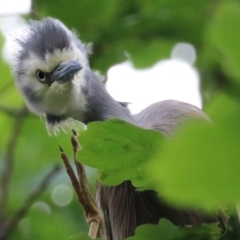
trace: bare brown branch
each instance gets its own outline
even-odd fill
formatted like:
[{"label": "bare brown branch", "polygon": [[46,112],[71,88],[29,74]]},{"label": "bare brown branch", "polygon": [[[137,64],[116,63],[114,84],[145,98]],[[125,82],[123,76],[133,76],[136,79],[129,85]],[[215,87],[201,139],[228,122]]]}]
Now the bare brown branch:
[{"label": "bare brown branch", "polygon": [[28,113],[28,111],[25,106],[17,112],[10,136],[10,137],[7,144],[6,151],[4,158],[4,163],[3,170],[1,175],[0,184],[0,225],[4,220],[5,222],[7,205],[9,194],[9,189],[10,181],[12,176],[12,172],[14,165],[14,154],[19,135],[25,119]]},{"label": "bare brown branch", "polygon": [[61,156],[61,157],[64,163],[65,167],[65,168],[70,179],[73,187],[74,187],[74,189],[78,197],[81,196],[80,188],[78,180],[76,177],[74,172],[72,168],[68,158],[66,154],[64,152],[62,148],[60,146]]},{"label": "bare brown branch", "polygon": [[5,106],[0,105],[0,112],[1,112],[8,115],[12,117],[16,117],[18,115],[19,111],[19,109],[15,108],[13,108]]},{"label": "bare brown branch", "polygon": [[80,145],[77,138],[77,134],[75,130],[72,130],[73,134],[71,138],[71,142],[73,147],[74,154],[75,153],[80,149]]},{"label": "bare brown branch", "polygon": [[9,233],[15,228],[17,224],[26,214],[32,205],[36,200],[43,192],[56,175],[57,174],[58,174],[61,169],[61,167],[59,166],[55,166],[45,177],[39,185],[28,197],[20,209],[8,220],[3,223],[0,229],[0,240],[4,240]]},{"label": "bare brown branch", "polygon": [[82,206],[85,214],[86,220],[89,225],[89,235],[93,240],[97,237],[102,237],[100,238],[105,239],[105,227],[103,214],[101,210],[98,206],[93,196],[88,182],[86,173],[84,167],[77,159],[77,152],[80,147],[77,137],[77,133],[73,129],[73,134],[71,138],[71,141],[73,149],[74,157],[74,162],[77,170],[78,180],[72,168],[66,155],[63,151],[61,147],[60,148],[61,153],[61,157],[64,162],[66,170],[70,178],[75,191],[77,195],[78,200]]}]

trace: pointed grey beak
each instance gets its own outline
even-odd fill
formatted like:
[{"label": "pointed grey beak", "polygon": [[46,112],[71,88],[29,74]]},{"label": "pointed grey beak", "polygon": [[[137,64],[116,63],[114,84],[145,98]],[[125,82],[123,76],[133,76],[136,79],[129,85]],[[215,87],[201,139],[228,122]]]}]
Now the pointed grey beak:
[{"label": "pointed grey beak", "polygon": [[52,82],[56,81],[62,84],[67,82],[73,79],[75,74],[82,69],[82,68],[81,64],[77,61],[72,60],[74,61],[69,61],[60,63],[52,72],[51,75],[51,80]]}]

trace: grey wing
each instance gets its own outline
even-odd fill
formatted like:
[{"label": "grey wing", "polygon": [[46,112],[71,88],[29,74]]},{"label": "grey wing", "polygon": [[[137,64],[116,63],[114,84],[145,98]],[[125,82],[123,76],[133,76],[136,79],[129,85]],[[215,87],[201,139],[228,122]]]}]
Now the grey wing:
[{"label": "grey wing", "polygon": [[[148,223],[157,224],[160,218],[166,218],[176,225],[184,226],[187,225],[199,225],[204,222],[217,222],[217,216],[209,216],[205,213],[201,213],[192,209],[177,209],[169,205],[161,198],[161,194],[157,194],[156,192],[151,190],[143,191],[137,191],[130,181],[126,181],[121,184],[116,186],[105,186],[99,185],[98,188],[97,200],[104,214],[108,240],[123,239],[133,235],[137,226]],[[199,118],[205,121],[210,121],[209,117],[199,109],[189,104],[172,100],[168,100],[166,101],[158,102],[151,105],[139,113],[132,116],[136,125],[144,128],[157,130],[161,132],[165,135],[170,135],[185,121],[190,118]]]},{"label": "grey wing", "polygon": [[155,103],[149,106],[137,114],[133,115],[133,117],[136,122],[138,126],[149,129],[154,129],[159,131],[165,135],[171,135],[185,122],[190,119],[201,119],[204,121],[211,122],[210,118],[200,109],[190,104],[174,100],[167,100]]},{"label": "grey wing", "polygon": [[[200,109],[190,104],[178,101],[172,100],[167,100],[155,103],[149,106],[137,114],[133,115],[134,119],[138,125],[144,128],[150,129],[154,129],[158,131],[167,136],[172,136],[176,130],[180,128],[182,124],[188,120],[193,119],[198,119],[207,122],[212,123],[209,117]],[[151,213],[151,217],[156,217],[161,218],[163,217],[168,219],[177,225],[198,225],[204,222],[216,222],[217,217],[212,215],[212,217],[205,213],[201,213],[192,209],[177,209],[173,207],[168,206],[161,198],[161,194],[156,197],[158,195],[152,191],[147,191],[145,192],[141,192],[142,195],[139,195],[139,198],[143,198],[149,202],[154,206],[154,212]],[[144,207],[148,205],[146,204]]]}]

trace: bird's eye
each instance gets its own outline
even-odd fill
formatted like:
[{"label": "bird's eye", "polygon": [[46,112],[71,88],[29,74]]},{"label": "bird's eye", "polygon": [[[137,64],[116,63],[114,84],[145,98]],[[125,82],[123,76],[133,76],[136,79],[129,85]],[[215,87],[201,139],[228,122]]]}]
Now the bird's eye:
[{"label": "bird's eye", "polygon": [[40,82],[44,82],[46,79],[46,75],[43,71],[39,70],[37,70],[36,75],[37,78]]}]

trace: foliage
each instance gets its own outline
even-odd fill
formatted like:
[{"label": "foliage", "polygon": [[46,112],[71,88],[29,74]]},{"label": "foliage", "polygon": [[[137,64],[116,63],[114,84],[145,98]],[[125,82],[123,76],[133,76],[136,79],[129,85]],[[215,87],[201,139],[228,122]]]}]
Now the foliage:
[{"label": "foliage", "polygon": [[127,240],[160,240],[158,239],[165,240],[171,240],[175,239],[182,240],[203,240],[207,239],[212,240],[216,239],[216,236],[220,236],[220,232],[218,227],[214,224],[202,224],[202,226],[190,228],[189,229],[181,227],[174,226],[171,222],[165,219],[161,219],[158,225],[144,225],[137,228],[136,232],[136,236],[127,238]]},{"label": "foliage", "polygon": [[[70,0],[35,0],[30,17],[41,18],[48,15],[61,19],[66,25],[77,29],[82,40],[87,43],[93,41],[93,53],[90,57],[91,67],[104,73],[113,64],[130,59],[136,67],[149,67],[161,59],[169,57],[173,46],[178,42],[188,42],[194,45],[198,53],[197,67],[202,77],[202,90],[207,112],[214,122],[214,126],[188,124],[179,133],[175,140],[163,140],[161,135],[152,131],[140,129],[123,122],[114,120],[104,123],[94,123],[89,125],[89,130],[83,133],[80,138],[83,149],[78,156],[84,163],[100,170],[100,180],[110,185],[116,184],[126,179],[131,179],[136,186],[145,186],[150,179],[155,181],[150,186],[162,193],[169,201],[177,206],[185,205],[215,210],[218,206],[238,202],[240,197],[238,184],[239,180],[239,129],[238,125],[240,116],[239,108],[240,78],[239,58],[240,54],[240,35],[238,30],[240,25],[240,3],[236,0],[223,1],[217,0],[181,0],[138,1],[116,0],[84,0],[80,1]],[[58,145],[64,146],[64,150],[70,151],[69,136],[62,134],[57,137],[49,137],[44,126],[44,122],[31,115],[18,115],[24,101],[15,87],[7,64],[0,58],[1,79],[0,90],[1,97],[0,102],[0,150],[1,192],[3,184],[3,173],[10,165],[7,204],[1,211],[0,222],[5,218],[14,215],[33,191],[39,188],[39,184],[49,170],[60,161]],[[85,234],[77,235],[88,228],[76,199],[66,206],[57,205],[52,199],[53,189],[60,184],[71,185],[63,170],[34,203],[43,203],[40,208],[33,204],[28,212],[9,235],[9,239],[55,239],[89,239]],[[197,228],[178,228],[163,218],[157,226],[148,225],[139,227],[136,232],[136,236],[128,239],[216,239],[227,240],[239,238],[239,221],[236,213],[231,216],[227,230],[221,237],[217,225],[205,224]],[[3,46],[3,39],[0,37],[0,45]],[[3,197],[0,191],[0,202]],[[154,179],[150,178],[154,174]]]},{"label": "foliage", "polygon": [[79,154],[82,163],[95,168],[99,170],[99,178],[102,183],[108,185],[115,185],[119,184],[125,180],[131,180],[135,186],[140,187],[145,185],[152,179],[144,173],[146,161],[151,158],[158,149],[159,145],[164,138],[157,132],[150,130],[144,130],[130,124],[117,119],[102,122],[89,123],[88,130],[82,133],[80,139],[83,148]]},{"label": "foliage", "polygon": [[[240,152],[239,147],[239,127],[240,115],[238,102],[225,95],[221,95],[206,109],[214,123],[212,127],[201,123],[193,125],[189,124],[183,128],[176,139],[167,141],[152,161],[151,166],[152,172],[162,184],[156,188],[170,199],[179,204],[186,204],[204,207],[217,207],[221,204],[226,203],[233,203],[240,199],[240,195],[238,183],[240,179],[238,174]],[[188,194],[181,194],[184,192],[188,192]]]}]

